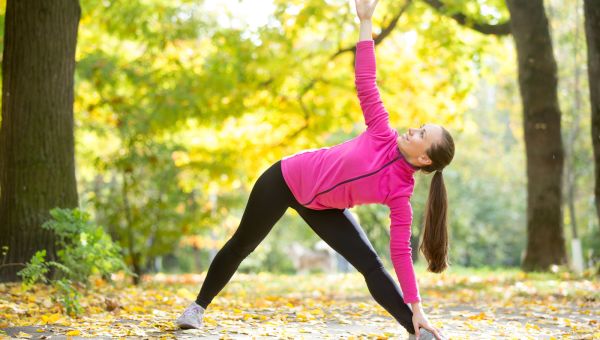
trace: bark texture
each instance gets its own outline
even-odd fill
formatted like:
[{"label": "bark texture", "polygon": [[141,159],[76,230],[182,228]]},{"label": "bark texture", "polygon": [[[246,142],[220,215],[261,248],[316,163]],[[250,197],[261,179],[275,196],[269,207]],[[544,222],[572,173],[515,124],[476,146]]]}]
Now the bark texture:
[{"label": "bark texture", "polygon": [[2,123],[0,134],[0,246],[9,246],[8,252],[0,269],[0,281],[14,281],[20,279],[16,274],[23,267],[17,264],[27,262],[37,250],[46,249],[49,259],[55,258],[54,239],[52,233],[40,227],[49,217],[49,210],[56,207],[70,208],[78,206],[78,199],[75,180],[73,114],[75,54],[80,8],[78,0],[8,0],[6,7],[5,36],[2,66],[3,77],[2,108]]},{"label": "bark texture", "polygon": [[567,264],[562,219],[562,197],[561,189],[564,158],[560,122],[561,114],[558,103],[557,92],[557,70],[548,23],[542,0],[506,0],[511,16],[511,30],[516,46],[519,75],[519,85],[524,113],[524,134],[527,163],[527,246],[522,266],[525,271],[546,270],[553,264]]}]

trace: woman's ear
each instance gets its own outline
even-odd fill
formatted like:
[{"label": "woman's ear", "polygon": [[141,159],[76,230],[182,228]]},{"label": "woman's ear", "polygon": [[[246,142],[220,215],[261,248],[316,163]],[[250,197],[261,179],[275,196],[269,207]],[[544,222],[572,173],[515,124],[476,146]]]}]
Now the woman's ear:
[{"label": "woman's ear", "polygon": [[429,158],[427,154],[423,154],[418,157],[419,162],[426,166],[430,165],[432,162],[430,158]]}]

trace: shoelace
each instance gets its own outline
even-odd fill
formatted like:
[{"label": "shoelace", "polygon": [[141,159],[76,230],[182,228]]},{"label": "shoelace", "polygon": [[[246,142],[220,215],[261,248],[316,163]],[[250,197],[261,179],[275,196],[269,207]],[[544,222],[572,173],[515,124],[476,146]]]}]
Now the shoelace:
[{"label": "shoelace", "polygon": [[183,314],[189,316],[196,316],[201,309],[201,307],[195,305],[191,305],[193,306],[187,308],[184,312]]}]

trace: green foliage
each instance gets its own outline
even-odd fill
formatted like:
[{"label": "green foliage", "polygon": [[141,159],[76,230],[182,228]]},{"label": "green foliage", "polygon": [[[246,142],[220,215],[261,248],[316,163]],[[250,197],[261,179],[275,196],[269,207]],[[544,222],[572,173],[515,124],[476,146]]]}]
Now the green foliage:
[{"label": "green foliage", "polygon": [[[123,248],[128,263],[142,271],[152,269],[153,259],[179,253],[184,268],[205,267],[189,260],[186,252],[178,252],[177,245],[183,236],[216,233],[219,239],[226,239],[237,225],[223,228],[223,220],[240,217],[252,183],[267,166],[282,157],[304,149],[334,145],[362,133],[364,126],[353,83],[352,52],[335,55],[336,51],[354,46],[358,35],[354,12],[347,0],[274,1],[274,11],[264,26],[254,28],[239,22],[233,25],[222,24],[220,15],[206,10],[203,1],[179,0],[111,1],[92,0],[84,2],[78,44],[75,102],[78,165],[82,202],[94,209],[94,217]],[[428,122],[442,124],[455,136],[457,156],[445,174],[450,203],[451,260],[456,264],[501,266],[519,264],[525,238],[525,165],[514,50],[511,39],[480,34],[457,23],[446,15],[465,12],[469,22],[496,24],[510,19],[503,0],[446,0],[443,14],[421,1],[413,1],[390,35],[377,46],[378,83],[392,124],[400,130]],[[584,250],[596,249],[600,239],[589,183],[592,170],[589,136],[576,139],[573,165],[579,190],[576,203]],[[289,263],[281,253],[292,240],[309,245],[317,240],[301,219],[293,214],[287,216],[285,232],[273,232],[242,266],[241,270],[289,270]],[[571,2],[553,2],[548,8],[557,39],[559,67],[568,63],[574,50],[583,50],[582,37],[572,37]],[[370,206],[355,209],[371,241],[384,260],[388,253],[388,212],[386,207]],[[419,235],[430,177],[418,176],[413,203],[413,248]],[[381,2],[373,20],[376,35],[391,19],[406,3],[402,1]],[[560,85],[572,88],[573,67],[559,69]],[[574,96],[570,90],[560,90],[561,104],[571,108]],[[566,125],[574,126],[576,111],[563,109]],[[209,201],[212,192],[219,198],[216,209]],[[589,130],[589,121],[582,118],[581,131]]]},{"label": "green foliage", "polygon": [[[63,209],[57,208],[50,211],[52,219],[43,224],[42,228],[50,230],[56,235],[57,261],[46,261],[46,250],[37,251],[25,268],[18,273],[23,279],[24,288],[28,288],[36,282],[51,283],[59,293],[58,299],[69,314],[78,314],[82,311],[78,301],[80,294],[74,286],[79,285],[88,288],[91,276],[100,275],[109,279],[111,273],[121,270],[128,274],[133,275],[122,260],[120,253],[120,247],[114,243],[102,228],[90,222],[89,214],[78,209]],[[51,278],[48,275],[52,268],[54,272]]]},{"label": "green foliage", "polygon": [[38,282],[48,283],[46,275],[50,269],[48,264],[45,260],[46,250],[42,250],[36,252],[29,262],[26,267],[19,272],[19,275],[23,278],[23,282],[26,286],[30,286]]},{"label": "green foliage", "polygon": [[45,223],[42,227],[53,231],[57,237],[58,259],[60,276],[74,282],[89,284],[89,278],[93,275],[101,275],[105,276],[119,270],[128,271],[120,256],[121,248],[113,242],[103,228],[92,223],[89,214],[78,209],[53,209],[50,213],[53,219]]},{"label": "green foliage", "polygon": [[199,180],[176,165],[173,156],[180,148],[167,142],[160,142],[140,137],[137,141],[131,142],[128,148],[119,151],[117,156],[97,159],[97,163],[110,170],[94,178],[94,185],[88,193],[97,212],[96,219],[99,224],[107,225],[109,233],[122,247],[128,263],[140,274],[150,268],[153,259],[173,252],[182,235],[201,232],[204,228],[198,222],[210,223],[210,211],[198,205],[206,198],[207,193],[192,187],[186,186],[186,182]]},{"label": "green foliage", "polygon": [[69,315],[77,315],[83,312],[82,306],[79,301],[82,295],[74,286],[72,281],[65,278],[53,281],[53,283],[57,290],[58,294],[55,298],[65,309],[66,313]]}]

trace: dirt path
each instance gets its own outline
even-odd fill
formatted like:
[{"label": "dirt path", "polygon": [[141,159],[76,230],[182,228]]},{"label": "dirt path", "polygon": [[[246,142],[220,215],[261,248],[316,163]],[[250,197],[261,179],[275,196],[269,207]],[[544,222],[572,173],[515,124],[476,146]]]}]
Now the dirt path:
[{"label": "dirt path", "polygon": [[[176,330],[168,316],[140,316],[134,319],[120,319],[108,325],[103,325],[101,320],[93,318],[84,318],[82,325],[92,325],[83,329],[79,327],[68,327],[57,325],[14,327],[4,329],[8,336],[25,338],[24,334],[29,334],[32,339],[66,339],[67,332],[76,329],[80,330],[79,336],[70,336],[71,339],[124,337],[131,338],[166,338],[189,339],[200,337],[204,339],[242,339],[246,338],[273,339],[317,339],[382,338],[407,339],[408,333],[398,326],[392,318],[384,314],[380,316],[378,308],[365,297],[364,301],[359,302],[373,309],[374,313],[358,313],[366,307],[351,308],[344,304],[323,310],[322,318],[300,312],[283,312],[266,309],[249,309],[239,313],[234,312],[219,322],[208,312],[204,330]],[[575,304],[561,306],[561,311],[550,314],[539,311],[537,307],[479,309],[456,304],[450,304],[445,307],[427,311],[430,321],[443,330],[444,334],[452,339],[550,339],[554,338],[585,339],[600,338],[599,311],[582,309]],[[110,329],[103,333],[100,329]]]},{"label": "dirt path", "polygon": [[[89,312],[77,319],[57,314],[54,320],[44,304],[50,305],[43,287],[38,291],[23,293],[15,286],[7,286],[0,298],[0,326],[4,322],[8,327],[1,328],[0,338],[64,339],[97,338],[144,338],[189,339],[201,337],[207,339],[386,339],[406,339],[408,334],[395,320],[372,299],[359,275],[279,276],[269,274],[239,276],[215,299],[206,312],[203,330],[178,330],[172,322],[195,296],[199,282],[152,282],[140,287],[100,287],[82,301]],[[535,280],[526,278],[478,277],[445,277],[441,280],[433,280],[422,274],[421,294],[424,299],[424,308],[431,323],[452,339],[600,339],[600,282],[587,280]],[[105,309],[104,297],[110,297],[118,307],[110,312]]]}]

